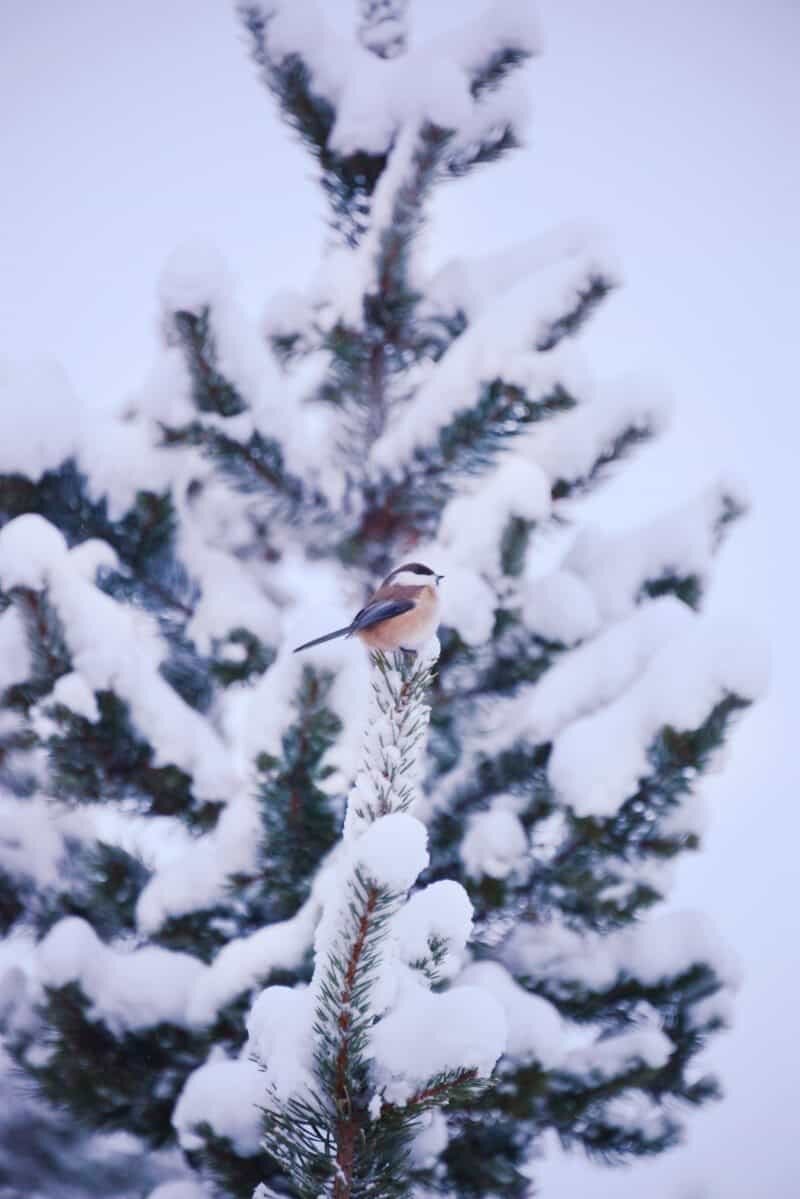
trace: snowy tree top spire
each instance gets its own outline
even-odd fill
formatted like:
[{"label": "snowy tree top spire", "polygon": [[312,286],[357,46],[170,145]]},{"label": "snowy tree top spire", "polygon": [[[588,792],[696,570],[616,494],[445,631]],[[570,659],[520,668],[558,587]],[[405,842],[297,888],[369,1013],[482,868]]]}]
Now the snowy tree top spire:
[{"label": "snowy tree top spire", "polygon": [[[265,1065],[268,1090],[266,1142],[305,1195],[330,1194],[337,1199],[368,1193],[380,1198],[403,1194],[406,1146],[422,1113],[461,1096],[492,1070],[505,1045],[505,1016],[495,997],[475,986],[456,987],[441,996],[430,990],[447,958],[459,959],[471,927],[470,904],[460,885],[438,883],[407,901],[407,893],[429,861],[426,828],[411,814],[430,712],[426,699],[439,649],[435,640],[410,663],[403,654],[373,656],[372,701],[360,770],[350,795],[343,840],[315,938],[315,971],[307,992],[289,994],[284,987],[268,988],[257,1001],[248,1024],[251,1045]],[[278,1018],[289,1023],[289,1045],[272,1031]]]}]

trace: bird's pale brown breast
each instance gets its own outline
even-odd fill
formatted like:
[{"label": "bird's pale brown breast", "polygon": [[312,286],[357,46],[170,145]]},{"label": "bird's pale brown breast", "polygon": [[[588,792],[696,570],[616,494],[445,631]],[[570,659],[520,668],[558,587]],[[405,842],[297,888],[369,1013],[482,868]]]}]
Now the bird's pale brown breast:
[{"label": "bird's pale brown breast", "polygon": [[390,652],[399,648],[417,649],[432,637],[437,628],[439,616],[439,598],[436,586],[432,584],[412,585],[390,584],[381,588],[376,595],[379,600],[413,600],[416,607],[405,613],[392,617],[358,633],[360,639],[369,649]]}]

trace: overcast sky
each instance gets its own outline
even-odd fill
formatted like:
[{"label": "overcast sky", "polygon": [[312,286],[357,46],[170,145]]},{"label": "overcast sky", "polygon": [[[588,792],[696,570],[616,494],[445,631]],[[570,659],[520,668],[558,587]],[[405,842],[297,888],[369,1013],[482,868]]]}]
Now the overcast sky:
[{"label": "overcast sky", "polygon": [[[538,6],[546,48],[529,73],[534,112],[527,151],[469,180],[448,186],[436,202],[426,247],[431,261],[503,245],[573,219],[603,227],[611,238],[627,284],[581,341],[598,374],[648,374],[676,397],[676,428],[616,479],[592,514],[616,525],[679,500],[719,471],[731,471],[748,483],[755,507],[722,556],[710,601],[723,617],[742,614],[773,643],[771,696],[742,724],[723,773],[709,781],[713,818],[703,853],[681,869],[678,898],[709,913],[742,957],[745,974],[733,1033],[717,1041],[710,1057],[725,1079],[727,1101],[692,1118],[687,1146],[654,1164],[623,1172],[547,1165],[539,1172],[544,1197],[688,1199],[791,1199],[800,1178],[800,1139],[797,1135],[798,832],[797,703],[797,505],[789,489],[798,459],[797,319],[800,260],[797,241],[800,8],[793,0],[544,0]],[[305,283],[317,264],[323,237],[322,206],[309,161],[281,128],[246,56],[231,6],[223,0],[70,0],[4,0],[0,12],[0,156],[4,182],[0,228],[0,352],[16,358],[47,351],[59,358],[84,403],[115,405],[142,379],[153,353],[157,272],[171,248],[193,233],[211,236],[234,267],[244,302],[257,314],[273,289]],[[417,41],[483,6],[470,0],[413,0]],[[349,21],[351,5],[330,0],[327,7]]]}]

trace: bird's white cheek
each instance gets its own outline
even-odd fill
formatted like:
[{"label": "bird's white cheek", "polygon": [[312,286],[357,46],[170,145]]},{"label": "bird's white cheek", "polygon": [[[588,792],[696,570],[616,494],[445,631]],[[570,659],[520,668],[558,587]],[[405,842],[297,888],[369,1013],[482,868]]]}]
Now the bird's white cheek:
[{"label": "bird's white cheek", "polygon": [[392,585],[420,587],[432,581],[430,576],[426,576],[410,571],[402,571],[390,578]]}]

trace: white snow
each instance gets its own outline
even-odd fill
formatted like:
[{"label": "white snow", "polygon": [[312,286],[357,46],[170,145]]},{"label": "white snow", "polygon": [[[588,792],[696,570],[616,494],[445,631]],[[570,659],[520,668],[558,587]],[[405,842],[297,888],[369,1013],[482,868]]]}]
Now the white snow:
[{"label": "white snow", "polygon": [[429,445],[437,438],[439,430],[453,420],[458,413],[476,403],[482,385],[499,378],[525,389],[531,401],[543,399],[560,383],[575,397],[581,397],[585,377],[574,355],[563,342],[548,353],[537,353],[531,348],[561,311],[550,306],[548,297],[541,297],[536,276],[525,280],[491,302],[462,335],[449,346],[427,379],[371,448],[370,460],[374,468],[391,474],[409,459],[417,446]]},{"label": "white snow", "polygon": [[83,417],[81,409],[61,367],[52,360],[43,357],[24,363],[14,363],[4,358],[0,360],[0,474],[22,474],[37,482],[46,471],[58,469],[66,459],[78,455]]},{"label": "white snow", "polygon": [[439,1109],[433,1108],[421,1114],[417,1124],[418,1129],[411,1144],[411,1159],[416,1167],[423,1168],[432,1166],[448,1144],[448,1133],[446,1116]]},{"label": "white snow", "polygon": [[37,514],[26,514],[9,521],[0,531],[0,586],[7,590],[20,586],[35,589],[41,589],[48,580],[53,564],[66,555],[67,550],[65,538],[53,525]]},{"label": "white snow", "polygon": [[99,711],[94,693],[89,687],[81,675],[73,671],[59,678],[49,696],[42,703],[45,707],[48,703],[61,704],[92,722],[99,719]]},{"label": "white snow", "polygon": [[148,1194],[147,1199],[211,1199],[208,1189],[202,1184],[189,1179],[176,1179],[161,1184]]},{"label": "white snow", "polygon": [[583,379],[579,396],[581,403],[571,410],[560,415],[557,423],[543,422],[532,429],[520,443],[520,450],[541,466],[552,483],[562,480],[573,482],[586,478],[597,462],[611,450],[616,440],[630,428],[643,432],[664,430],[669,421],[672,406],[671,399],[659,384],[650,379],[634,375],[615,379],[601,380]]},{"label": "white snow", "polygon": [[448,53],[459,65],[468,70],[475,71],[482,66],[493,51],[505,47],[516,47],[531,55],[537,53],[541,45],[541,35],[538,20],[532,4],[527,0],[493,0],[484,10],[475,17],[459,26],[449,30],[433,42],[433,49]]},{"label": "white snow", "polygon": [[451,977],[457,970],[472,928],[472,905],[463,887],[455,881],[440,879],[412,895],[392,920],[391,933],[398,956],[409,965],[429,960],[431,955],[430,942],[435,939],[444,949],[444,956],[437,968],[437,974],[444,978]]},{"label": "white snow", "polygon": [[490,145],[510,129],[520,142],[526,139],[533,114],[533,108],[530,84],[523,73],[519,72],[504,81],[502,87],[485,93],[478,104],[473,105],[469,116],[460,122],[458,129],[447,145],[448,157],[457,163],[469,160],[481,146]]},{"label": "white snow", "polygon": [[661,1136],[668,1124],[668,1117],[663,1107],[644,1091],[632,1089],[610,1099],[606,1103],[604,1109],[604,1118],[612,1124],[632,1130],[640,1130],[649,1136],[657,1138]]},{"label": "white snow", "polygon": [[354,864],[377,886],[392,892],[401,892],[408,889],[427,865],[429,860],[427,848],[427,830],[420,821],[403,812],[396,812],[377,818],[357,840],[353,853]]},{"label": "white snow", "polygon": [[63,818],[65,836],[96,839],[119,847],[141,860],[149,870],[157,872],[167,864],[176,861],[185,851],[187,847],[196,843],[196,838],[179,816],[145,814],[132,809],[123,800],[78,808],[71,806],[66,808]]},{"label": "white snow", "polygon": [[255,865],[260,829],[257,805],[250,786],[246,784],[231,800],[210,832],[195,839],[189,839],[165,860],[156,863],[154,873],[139,895],[136,911],[138,928],[144,933],[154,933],[169,917],[182,915],[202,907],[211,906],[223,896],[231,874],[252,869]]},{"label": "white snow", "polygon": [[[148,422],[159,422],[165,425],[178,427],[191,421],[197,414],[191,395],[191,381],[183,349],[177,345],[164,347],[153,363],[148,374],[142,383],[129,398],[126,410],[131,417],[139,418],[145,423],[141,433],[149,463],[159,460],[152,447],[152,434]],[[174,470],[179,460],[175,458],[176,450],[168,451],[168,458]],[[129,427],[136,429],[138,425],[131,423]]]},{"label": "white snow", "polygon": [[733,483],[725,481],[708,488],[686,503],[642,527],[617,534],[586,526],[581,530],[563,564],[579,575],[589,585],[605,620],[619,618],[632,608],[643,583],[666,574],[697,575],[703,580],[707,575],[716,545],[715,525],[722,512],[724,499],[729,496],[737,502],[744,503],[745,498]]},{"label": "white snow", "polygon": [[470,118],[472,106],[466,73],[455,64],[420,51],[386,62],[364,52],[346,83],[328,145],[340,154],[347,155],[361,149],[373,154],[385,151],[401,126],[429,121],[440,127],[456,129]]},{"label": "white snow", "polygon": [[188,1016],[192,1023],[205,1024],[213,1021],[220,1007],[266,978],[275,969],[294,970],[299,968],[312,941],[314,929],[319,915],[319,902],[314,893],[290,920],[270,924],[247,936],[229,940],[197,983],[190,998]]},{"label": "white snow", "polygon": [[603,707],[624,693],[637,678],[656,652],[691,626],[694,618],[689,609],[674,597],[665,596],[636,608],[630,616],[606,628],[596,636],[559,658],[538,682],[518,693],[513,705],[519,720],[519,732],[524,732],[534,741],[549,741],[566,725],[579,717]]},{"label": "white snow", "polygon": [[312,0],[295,0],[275,5],[267,33],[270,54],[275,60],[299,52],[311,70],[313,87],[335,105],[336,120],[327,145],[344,156],[359,150],[374,154],[385,152],[401,125],[426,121],[457,130],[469,122],[477,106],[469,95],[469,77],[500,47],[513,44],[534,51],[538,41],[528,5],[517,2],[496,5],[483,17],[422,48],[388,60],[378,58],[326,21],[321,7]]},{"label": "white snow", "polygon": [[563,809],[557,809],[548,816],[536,822],[531,831],[530,842],[530,851],[533,861],[545,863],[550,862],[564,842],[568,832],[568,823]]},{"label": "white snow", "polygon": [[[562,270],[573,280],[586,281],[592,274],[615,275],[619,272],[610,266],[611,255],[601,234],[581,226],[565,226],[501,250],[468,258],[454,258],[445,263],[427,283],[423,310],[430,309],[444,314],[461,310],[472,321],[493,298],[532,274],[550,270]],[[568,308],[574,294],[571,284],[564,294],[564,308]]]},{"label": "white snow", "polygon": [[503,879],[521,867],[528,856],[528,841],[524,828],[516,815],[501,804],[494,802],[488,810],[470,816],[460,847],[461,858],[467,873],[472,878],[488,877]]},{"label": "white snow", "polygon": [[[73,391],[60,365],[43,356],[23,364],[0,359],[0,473],[21,473],[35,482],[47,471],[59,469],[68,459],[74,459],[87,477],[88,489],[93,498],[108,497],[111,517],[117,517],[130,506],[139,488],[164,489],[175,466],[175,459],[154,447],[150,435],[141,427],[101,412],[92,413],[90,419]],[[160,389],[162,395],[172,397],[174,389],[168,384]],[[147,470],[143,473],[142,464],[147,461]]]},{"label": "white snow", "polygon": [[606,989],[621,978],[633,977],[647,984],[654,984],[686,971],[695,963],[709,963],[727,986],[737,986],[739,979],[738,966],[730,951],[705,918],[698,912],[668,912],[661,911],[645,922],[607,934],[578,934],[554,922],[543,924],[519,924],[504,945],[503,958],[510,970],[536,980],[577,982],[592,989]]},{"label": "white snow", "polygon": [[693,1026],[697,1028],[711,1021],[721,1021],[724,1027],[730,1027],[734,1018],[734,1010],[732,996],[729,991],[722,990],[694,1005],[691,1013]]},{"label": "white snow", "polygon": [[[369,661],[360,644],[343,639],[295,655],[292,651],[294,646],[328,630],[348,624],[357,606],[350,611],[343,607],[339,595],[326,602],[325,575],[331,572],[319,572],[320,602],[310,603],[294,597],[270,641],[279,640],[280,648],[275,661],[254,685],[228,689],[220,711],[220,719],[228,743],[241,764],[252,761],[261,751],[280,757],[282,753],[282,738],[296,717],[294,701],[302,682],[304,669],[310,666],[318,671],[335,674],[334,682],[326,697],[326,705],[341,719],[342,729],[323,764],[336,772],[327,780],[326,789],[340,792],[350,785],[358,765],[369,700]],[[313,595],[317,590],[314,575],[307,578],[307,587]]]},{"label": "white snow", "polygon": [[113,689],[129,704],[133,721],[156,749],[156,765],[172,763],[192,774],[196,796],[226,801],[235,792],[238,776],[222,743],[210,722],[183,701],[161,676],[158,670],[167,650],[151,617],[136,607],[117,602],[84,579],[82,557],[73,558],[59,530],[37,515],[25,515],[12,520],[0,532],[0,584],[7,588],[18,585],[47,590],[48,597],[60,617],[75,669],[91,691]]},{"label": "white snow", "polygon": [[398,193],[410,181],[414,167],[415,153],[420,142],[418,126],[409,122],[400,131],[391,149],[386,167],[382,173],[372,196],[368,229],[355,249],[338,257],[339,270],[330,271],[329,280],[337,285],[329,297],[338,316],[350,327],[361,326],[364,295],[379,290],[378,266],[383,239],[391,230],[395,216]]},{"label": "white snow", "polygon": [[[160,284],[160,293],[167,323],[173,311],[182,310],[198,314],[208,308],[215,369],[235,388],[247,409],[236,416],[222,417],[214,413],[203,413],[204,422],[244,441],[256,430],[283,441],[288,466],[311,467],[304,437],[297,435],[297,422],[292,420],[294,405],[287,402],[287,390],[257,322],[250,320],[236,299],[231,278],[218,250],[196,239],[178,248],[165,265]],[[181,365],[173,365],[168,371],[179,375],[177,404],[166,392],[158,368],[137,404],[138,409],[149,408],[154,418],[163,422],[162,397],[171,408],[175,404],[175,415],[186,420],[197,416],[187,383],[180,381]],[[167,341],[175,341],[175,334],[167,329]],[[175,347],[167,345],[167,357]]]},{"label": "white snow", "polygon": [[185,311],[199,316],[205,308],[211,308],[228,293],[231,285],[230,276],[222,255],[215,246],[201,239],[195,239],[183,243],[172,252],[163,267],[159,283],[159,293],[162,304],[168,312]]},{"label": "white snow", "polygon": [[608,1079],[625,1072],[640,1063],[652,1068],[658,1068],[666,1063],[674,1049],[673,1043],[665,1033],[656,1027],[634,1027],[618,1034],[595,1040],[590,1046],[571,1050],[566,1056],[562,1064],[565,1072],[590,1076],[594,1079]]},{"label": "white snow", "polygon": [[263,1073],[254,1062],[243,1060],[212,1060],[190,1074],[173,1110],[172,1121],[181,1147],[186,1151],[202,1148],[204,1140],[195,1130],[201,1123],[208,1123],[217,1135],[230,1139],[236,1153],[244,1157],[256,1155],[260,1149],[263,1107],[265,1099],[265,1082]]},{"label": "white snow", "polygon": [[31,672],[32,663],[24,623],[17,609],[13,605],[0,614],[0,692],[11,686],[28,678]]},{"label": "white snow", "polygon": [[704,913],[693,911],[661,913],[651,921],[649,937],[645,926],[636,927],[624,946],[624,960],[629,971],[646,983],[654,983],[685,968],[686,963],[708,963],[728,987],[736,988],[742,979],[738,959],[733,951],[725,942]]},{"label": "white snow", "polygon": [[521,617],[527,627],[544,639],[569,646],[595,633],[600,626],[600,616],[594,596],[585,582],[572,572],[564,570],[556,570],[524,585],[521,596]]},{"label": "white snow", "polygon": [[60,866],[65,850],[62,836],[54,816],[54,805],[44,797],[35,796],[22,800],[0,793],[0,868],[16,878],[32,878],[39,887],[49,887],[58,880]]},{"label": "white snow", "polygon": [[69,560],[72,567],[87,581],[94,582],[98,571],[102,569],[115,569],[119,564],[119,559],[113,547],[101,539],[97,538],[91,538],[76,545],[69,550]]},{"label": "white snow", "polygon": [[251,572],[230,553],[226,553],[207,544],[199,531],[187,523],[180,538],[180,555],[202,590],[186,632],[201,653],[209,652],[213,639],[223,637],[237,627],[245,627],[267,645],[276,641],[280,618],[277,606],[256,583]]},{"label": "white snow", "polygon": [[[93,430],[85,436],[81,456],[81,463],[86,469],[89,494],[96,500],[106,498],[110,519],[117,520],[133,506],[139,491],[163,493],[172,486],[180,492],[181,478],[187,467],[189,458],[196,458],[197,452],[163,449],[154,444],[153,430],[142,420],[119,420],[116,415],[107,416],[102,412],[92,416]],[[184,409],[171,420],[173,405],[177,412],[183,398],[188,406],[188,385],[184,366],[182,377],[177,369],[171,371],[168,378],[162,378],[158,392],[161,402],[153,416],[167,424],[178,424],[191,418]],[[171,360],[172,367],[177,368],[177,361]]]},{"label": "white snow", "polygon": [[489,1076],[505,1047],[507,1034],[505,1014],[499,1002],[483,988],[472,986],[458,986],[441,993],[432,992],[413,982],[407,982],[397,1005],[375,1025],[370,1034],[369,1052],[373,1060],[375,1080],[386,1102],[404,1103],[438,1072],[474,1068],[480,1076]]},{"label": "white snow", "polygon": [[507,1043],[503,1052],[518,1061],[539,1061],[546,1070],[556,1066],[564,1056],[566,1029],[557,1010],[552,1004],[538,996],[528,992],[516,982],[504,966],[494,961],[480,961],[469,964],[459,977],[459,983],[480,987],[492,995],[503,1007],[507,1023]]},{"label": "white snow", "polygon": [[173,763],[192,775],[197,797],[226,801],[239,781],[221,741],[208,720],[183,701],[157,671],[165,650],[148,616],[132,607],[118,603],[76,577],[73,572],[64,571],[51,581],[51,596],[64,624],[67,642],[76,668],[94,691],[113,688],[130,706],[132,719],[156,750],[155,765]]},{"label": "white snow", "polygon": [[765,685],[766,661],[749,628],[726,627],[705,618],[693,617],[685,631],[669,640],[653,658],[635,683],[609,704],[566,725],[556,737],[548,767],[549,778],[560,799],[580,815],[605,816],[614,813],[650,771],[646,752],[659,730],[667,725],[680,730],[696,728],[728,693],[747,699],[756,698]]},{"label": "white snow", "polygon": [[549,481],[539,466],[522,458],[509,456],[497,467],[482,476],[480,486],[450,501],[443,513],[437,540],[463,566],[479,566],[493,575],[501,573],[500,553],[503,530],[512,515],[534,522],[549,517],[551,506]]},{"label": "white snow", "polygon": [[264,990],[256,999],[247,1018],[248,1040],[245,1051],[256,1056],[263,1067],[262,1084],[269,1093],[269,1102],[283,1104],[291,1097],[303,1093],[313,1093],[315,1084],[313,1069],[313,1042],[312,1033],[314,1014],[311,991],[305,987],[272,986]]},{"label": "white snow", "polygon": [[146,946],[136,949],[116,949],[101,942],[90,925],[80,917],[67,917],[56,923],[36,949],[36,973],[41,983],[57,987],[73,982],[79,983],[91,1002],[93,1016],[101,1019],[117,1034],[129,1029],[148,1028],[163,1022],[188,1025],[187,1009],[192,992],[207,968],[202,962],[188,954],[170,951],[156,946]]},{"label": "white snow", "polygon": [[277,337],[295,335],[306,331],[313,322],[314,312],[309,299],[303,292],[292,288],[280,288],[269,297],[262,314],[261,327],[266,337]]}]

